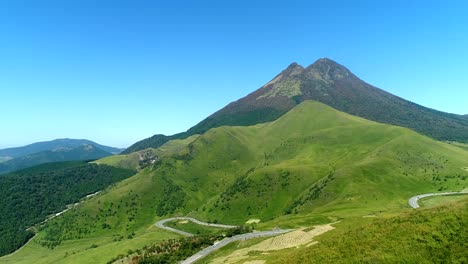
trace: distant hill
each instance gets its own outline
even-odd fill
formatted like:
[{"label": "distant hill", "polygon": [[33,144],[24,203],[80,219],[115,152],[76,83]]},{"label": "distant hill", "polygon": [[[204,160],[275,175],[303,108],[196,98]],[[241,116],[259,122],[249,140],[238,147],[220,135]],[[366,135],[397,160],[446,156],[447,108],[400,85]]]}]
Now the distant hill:
[{"label": "distant hill", "polygon": [[98,148],[93,145],[86,144],[84,145],[80,145],[76,147],[62,147],[51,150],[42,151],[37,153],[19,157],[0,163],[0,173],[4,173],[26,168],[46,163],[66,161],[93,160],[113,155],[110,153],[105,151]]},{"label": "distant hill", "polygon": [[57,139],[50,141],[39,142],[24,146],[20,147],[10,148],[4,149],[0,149],[0,158],[5,157],[16,158],[33,154],[44,151],[53,150],[63,148],[75,148],[84,145],[92,145],[104,151],[114,154],[118,154],[124,150],[122,149],[116,148],[102,145],[92,141],[84,139],[71,139],[65,138],[63,139]]},{"label": "distant hill", "polygon": [[201,134],[212,128],[226,125],[233,126],[239,125],[244,126],[267,122],[275,120],[304,100],[313,100],[321,102],[341,111],[375,121],[409,128],[423,134],[442,141],[449,141],[468,142],[468,118],[464,116],[442,112],[416,104],[384,91],[364,82],[343,66],[329,59],[324,58],[317,61],[313,64],[305,68],[296,63],[292,64],[269,82],[257,90],[243,98],[229,104],[190,129],[186,132],[170,136],[161,135],[159,134],[136,143],[123,152],[128,153],[151,147],[155,148],[172,139],[182,139],[194,134]]}]

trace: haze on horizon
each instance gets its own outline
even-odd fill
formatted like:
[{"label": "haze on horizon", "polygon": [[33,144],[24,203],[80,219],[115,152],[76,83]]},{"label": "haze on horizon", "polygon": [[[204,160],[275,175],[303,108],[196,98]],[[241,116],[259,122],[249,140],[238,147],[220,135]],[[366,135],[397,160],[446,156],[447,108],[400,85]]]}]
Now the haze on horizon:
[{"label": "haze on horizon", "polygon": [[287,5],[273,4],[267,1],[224,3],[209,1],[202,3],[193,1],[162,3],[151,1],[87,1],[71,2],[55,1],[39,2],[31,1],[0,2],[0,73],[2,138],[0,148],[12,147],[58,138],[86,138],[106,145],[124,147],[157,133],[172,134],[186,130],[220,108],[260,87],[293,62],[306,66],[323,57],[331,58],[349,69],[364,81],[406,99],[437,110],[459,114],[467,114],[468,82],[466,78],[468,35],[466,31],[468,3],[461,1],[452,1],[448,4],[434,1],[394,1],[387,3],[364,1],[342,1],[341,5],[291,0]]}]

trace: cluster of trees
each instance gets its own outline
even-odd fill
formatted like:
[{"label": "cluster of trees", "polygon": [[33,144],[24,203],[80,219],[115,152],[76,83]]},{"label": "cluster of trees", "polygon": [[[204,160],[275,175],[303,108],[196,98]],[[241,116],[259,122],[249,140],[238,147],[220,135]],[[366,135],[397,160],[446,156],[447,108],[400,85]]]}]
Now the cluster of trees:
[{"label": "cluster of trees", "polygon": [[182,188],[174,183],[170,179],[165,176],[162,176],[164,186],[163,190],[161,194],[161,198],[156,208],[156,212],[158,216],[162,216],[173,213],[177,210],[175,209],[182,207],[185,203],[185,197],[186,195]]},{"label": "cluster of trees", "polygon": [[112,236],[113,241],[121,241],[125,239],[133,239],[135,235],[135,226],[137,226],[139,216],[145,212],[149,212],[154,213],[154,206],[146,204],[142,201],[144,194],[130,190],[118,199],[106,199],[107,195],[98,197],[84,206],[80,206],[75,210],[71,210],[60,217],[54,219],[41,226],[41,230],[44,235],[34,241],[46,247],[53,248],[65,241],[70,240],[77,240],[90,237],[103,236]]},{"label": "cluster of trees", "polygon": [[103,189],[116,182],[120,181],[133,175],[135,171],[81,162],[66,162],[46,164],[9,174],[0,176],[0,213],[0,236],[2,240],[0,244],[0,255],[4,255],[12,252],[19,248],[34,235],[26,229],[43,221],[49,216],[65,209],[67,205],[75,203],[85,196]]},{"label": "cluster of trees", "polygon": [[146,264],[161,264],[178,263],[194,254],[200,250],[213,244],[214,242],[223,238],[221,235],[205,235],[207,236],[188,237],[186,238],[166,240],[134,251],[129,251],[127,255],[120,255],[106,262],[110,264],[125,258],[131,258],[131,263]]}]

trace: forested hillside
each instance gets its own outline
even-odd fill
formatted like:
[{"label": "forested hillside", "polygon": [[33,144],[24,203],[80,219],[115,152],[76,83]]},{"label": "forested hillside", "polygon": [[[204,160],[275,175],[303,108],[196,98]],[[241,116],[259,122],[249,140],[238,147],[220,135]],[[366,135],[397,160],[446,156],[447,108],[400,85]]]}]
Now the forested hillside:
[{"label": "forested hillside", "polygon": [[34,234],[26,229],[45,220],[47,216],[64,210],[66,205],[78,202],[82,197],[101,190],[114,183],[133,175],[134,171],[103,165],[90,164],[82,162],[65,162],[63,163],[54,163],[42,165],[2,176],[0,180],[0,236],[2,240],[0,244],[0,255],[4,255],[12,252],[24,244]]}]

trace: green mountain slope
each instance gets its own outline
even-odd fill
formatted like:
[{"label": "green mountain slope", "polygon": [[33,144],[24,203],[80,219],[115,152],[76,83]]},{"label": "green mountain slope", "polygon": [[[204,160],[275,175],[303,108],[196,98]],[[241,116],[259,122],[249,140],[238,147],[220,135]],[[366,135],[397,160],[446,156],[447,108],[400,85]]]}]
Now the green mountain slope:
[{"label": "green mountain slope", "polygon": [[[446,190],[456,191],[467,187],[468,171],[468,152],[456,146],[436,141],[407,129],[377,123],[343,113],[318,102],[305,101],[274,122],[247,127],[223,127],[212,129],[172,155],[163,157],[134,176],[122,182],[79,207],[48,223],[32,242],[14,255],[6,257],[0,261],[27,261],[32,251],[37,263],[64,262],[92,263],[98,255],[101,262],[105,262],[126,250],[142,247],[144,242],[137,239],[151,234],[156,240],[167,233],[149,228],[158,218],[178,214],[194,216],[204,220],[241,224],[250,219],[256,218],[262,221],[257,227],[293,227],[378,212],[396,212],[407,208],[407,199],[415,194]],[[57,245],[52,250],[37,245]],[[75,251],[76,255],[64,257],[66,252]],[[85,250],[94,244],[98,245],[91,250]]]},{"label": "green mountain slope", "polygon": [[82,160],[92,160],[101,158],[113,155],[92,145],[79,145],[81,146],[70,148],[72,147],[63,147],[52,150],[44,151],[29,155],[23,156],[16,158],[0,163],[0,174],[34,166],[46,163],[55,162],[67,161]]},{"label": "green mountain slope", "polygon": [[341,111],[375,121],[409,128],[438,140],[468,142],[468,120],[463,116],[441,112],[421,106],[391,94],[366,83],[357,77],[344,67],[329,59],[321,59],[306,68],[294,63],[261,88],[243,98],[231,103],[191,128],[186,132],[170,136],[156,135],[136,143],[128,148],[125,152],[127,153],[151,147],[155,148],[171,139],[180,139],[195,134],[203,133],[212,128],[228,125],[233,126],[240,126],[253,125],[274,120],[305,100],[313,100],[321,102]]},{"label": "green mountain slope", "polygon": [[0,256],[10,253],[24,244],[33,234],[26,229],[45,220],[47,216],[65,209],[66,205],[74,203],[85,196],[105,188],[111,184],[122,180],[131,176],[134,172],[130,170],[120,169],[104,165],[89,164],[76,162],[50,163],[8,174],[0,177],[0,230],[0,236],[3,240],[0,244]]},{"label": "green mountain slope", "polygon": [[116,148],[102,145],[92,141],[84,139],[54,139],[56,140],[49,141],[39,142],[28,145],[21,147],[10,148],[4,149],[0,149],[0,157],[5,157],[16,158],[33,154],[45,151],[50,151],[63,148],[75,148],[84,145],[92,145],[101,150],[115,154],[120,153],[123,149]]}]

